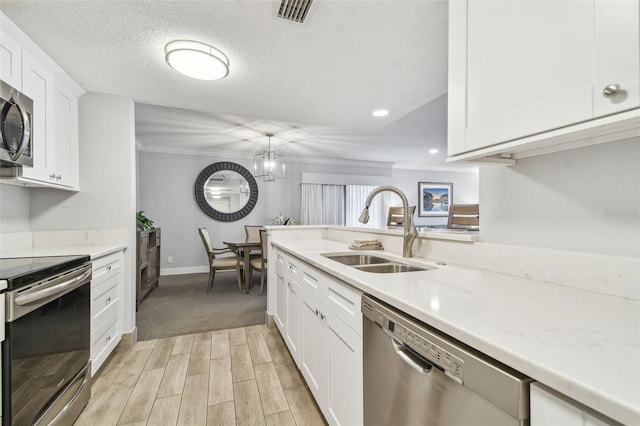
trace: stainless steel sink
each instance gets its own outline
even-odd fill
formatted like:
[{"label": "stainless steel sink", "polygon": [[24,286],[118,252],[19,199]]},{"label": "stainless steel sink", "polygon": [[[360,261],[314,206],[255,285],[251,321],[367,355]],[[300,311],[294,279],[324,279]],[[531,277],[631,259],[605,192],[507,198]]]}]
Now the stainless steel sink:
[{"label": "stainless steel sink", "polygon": [[326,257],[330,259],[348,266],[363,265],[380,264],[385,263],[389,263],[390,261],[384,258],[376,256],[364,254],[323,254],[322,256]]},{"label": "stainless steel sink", "polygon": [[358,266],[357,269],[367,272],[376,273],[397,273],[419,271],[424,271],[429,269],[417,267],[411,265],[396,263],[387,263],[385,264],[368,265],[362,266]]},{"label": "stainless steel sink", "polygon": [[436,268],[425,266],[416,266],[398,262],[378,256],[367,254],[345,253],[325,253],[321,255],[332,260],[365,272],[376,273],[397,273],[432,270]]}]

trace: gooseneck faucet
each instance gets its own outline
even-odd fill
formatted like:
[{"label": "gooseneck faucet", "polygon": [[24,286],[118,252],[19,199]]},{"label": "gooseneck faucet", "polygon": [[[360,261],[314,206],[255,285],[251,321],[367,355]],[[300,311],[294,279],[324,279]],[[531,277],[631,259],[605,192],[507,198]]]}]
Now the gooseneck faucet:
[{"label": "gooseneck faucet", "polygon": [[401,198],[403,204],[404,218],[404,231],[403,254],[404,258],[412,258],[412,246],[417,234],[417,232],[406,195],[402,191],[395,187],[391,186],[382,186],[375,189],[369,194],[365,203],[365,207],[362,212],[358,220],[361,223],[366,224],[369,220],[369,208],[374,197],[381,192],[388,191],[395,193]]}]

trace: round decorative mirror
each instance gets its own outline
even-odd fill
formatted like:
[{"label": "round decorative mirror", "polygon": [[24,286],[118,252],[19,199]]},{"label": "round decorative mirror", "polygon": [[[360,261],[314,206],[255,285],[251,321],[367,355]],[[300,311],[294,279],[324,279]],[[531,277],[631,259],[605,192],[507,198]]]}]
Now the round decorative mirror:
[{"label": "round decorative mirror", "polygon": [[203,212],[215,220],[227,222],[238,220],[248,215],[255,207],[258,197],[258,189],[256,181],[250,172],[241,165],[230,162],[218,162],[210,165],[201,172],[196,180],[194,189],[196,201]]}]

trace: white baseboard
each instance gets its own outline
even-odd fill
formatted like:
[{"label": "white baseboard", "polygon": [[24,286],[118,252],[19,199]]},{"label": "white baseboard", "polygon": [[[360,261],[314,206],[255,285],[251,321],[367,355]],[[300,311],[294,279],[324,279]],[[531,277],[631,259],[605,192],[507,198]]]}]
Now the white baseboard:
[{"label": "white baseboard", "polygon": [[[160,273],[161,276],[178,275],[198,273],[208,273],[210,269],[206,266],[196,266],[194,267],[188,267],[166,268],[161,268]],[[218,273],[231,272],[235,273],[235,270],[230,270],[226,271],[218,271]]]}]

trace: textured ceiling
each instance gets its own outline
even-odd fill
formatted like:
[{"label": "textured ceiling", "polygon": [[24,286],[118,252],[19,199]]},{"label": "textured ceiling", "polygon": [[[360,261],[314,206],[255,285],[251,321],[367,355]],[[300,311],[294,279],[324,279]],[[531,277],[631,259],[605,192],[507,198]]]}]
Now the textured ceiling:
[{"label": "textured ceiling", "polygon": [[[136,102],[136,135],[143,147],[249,153],[262,149],[267,140],[260,134],[274,130],[273,146],[287,155],[387,162],[426,167],[443,166],[446,151],[447,1],[342,1],[314,0],[304,24],[293,23],[274,17],[280,2],[266,1],[36,1],[1,0],[0,9],[88,91],[131,96]],[[193,80],[174,72],[164,61],[164,45],[173,39],[193,39],[213,44],[230,58],[230,76],[217,82]],[[373,109],[388,108],[390,115],[379,119],[370,116]],[[426,152],[434,146],[441,154],[433,156]]]}]

